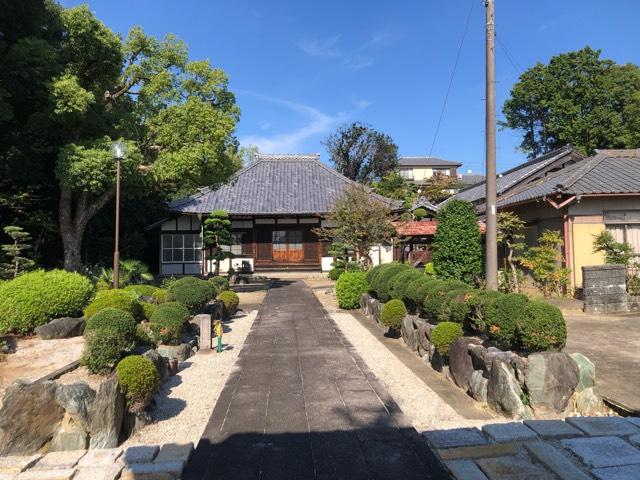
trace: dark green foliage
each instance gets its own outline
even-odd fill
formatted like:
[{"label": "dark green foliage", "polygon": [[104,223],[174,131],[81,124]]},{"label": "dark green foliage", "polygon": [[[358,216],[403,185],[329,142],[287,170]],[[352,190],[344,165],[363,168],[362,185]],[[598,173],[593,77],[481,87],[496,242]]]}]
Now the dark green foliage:
[{"label": "dark green foliage", "polygon": [[122,290],[129,292],[135,293],[139,297],[144,296],[149,297],[153,297],[158,288],[151,285],[136,284],[127,286]]},{"label": "dark green foliage", "polygon": [[234,312],[236,310],[240,303],[238,295],[232,290],[227,290],[220,293],[217,297],[219,301],[223,302],[225,312],[230,313]]},{"label": "dark green foliage", "polygon": [[380,318],[381,322],[392,330],[399,331],[403,320],[407,313],[407,309],[402,301],[394,299],[389,301],[382,306]]},{"label": "dark green foliage", "polygon": [[220,210],[213,210],[205,220],[203,226],[203,238],[205,246],[207,246],[210,252],[208,259],[214,260],[215,264],[214,275],[218,276],[221,261],[232,256],[228,247],[232,244],[232,234],[231,221],[227,212]]},{"label": "dark green foliage", "polygon": [[463,282],[456,280],[440,280],[431,283],[429,286],[424,288],[425,294],[422,303],[422,313],[429,318],[436,321],[441,321],[442,311],[450,297],[449,296],[451,292],[467,291],[470,287]]},{"label": "dark green foliage", "polygon": [[57,317],[79,315],[93,294],[94,289],[90,280],[77,273],[71,273],[60,270],[45,271],[39,270],[22,275],[12,280],[0,284],[0,333],[13,333],[26,334],[32,332],[35,327],[44,324]]},{"label": "dark green foliage", "polygon": [[481,237],[474,208],[470,203],[458,200],[451,200],[438,212],[438,226],[433,243],[433,264],[437,277],[444,279],[456,279],[471,285],[482,275],[483,269],[482,261],[483,257]]},{"label": "dark green foliage", "polygon": [[109,308],[115,308],[130,313],[135,319],[141,319],[143,316],[142,308],[136,294],[122,290],[104,290],[98,292],[92,302],[86,308],[84,312],[84,317],[89,318],[104,309]]},{"label": "dark green foliage", "polygon": [[166,289],[162,288],[157,288],[152,295],[152,296],[156,301],[159,304],[167,302],[168,292]]},{"label": "dark green foliage", "polygon": [[487,309],[488,334],[499,343],[502,348],[517,348],[518,344],[518,328],[523,319],[525,308],[528,302],[528,298],[521,294],[510,293],[499,296],[493,301],[488,304]]},{"label": "dark green foliage", "polygon": [[468,306],[466,303],[466,299],[472,290],[470,287],[464,287],[459,289],[449,290],[446,294],[436,314],[438,322],[447,321],[463,323],[469,312]]},{"label": "dark green foliage", "polygon": [[466,303],[468,313],[466,318],[465,325],[469,330],[479,333],[486,333],[488,328],[487,311],[489,305],[497,298],[503,295],[502,293],[495,291],[479,290],[475,290],[467,295],[465,303]]},{"label": "dark green foliage", "polygon": [[344,273],[344,269],[342,268],[332,267],[328,273],[328,278],[332,280],[337,281],[342,274]]},{"label": "dark green foliage", "polygon": [[229,290],[229,283],[228,279],[222,276],[215,276],[210,278],[209,277],[208,281],[213,284],[216,288],[217,291]]},{"label": "dark green foliage", "polygon": [[376,266],[375,266],[368,271],[367,274],[367,282],[371,285],[374,279],[378,272],[385,264],[380,264]]},{"label": "dark green foliage", "polygon": [[158,390],[160,380],[158,372],[153,363],[148,359],[140,355],[133,355],[124,358],[116,365],[116,371],[119,385],[126,397],[129,410],[134,413],[140,413],[151,400],[154,394]]},{"label": "dark green foliage", "polygon": [[144,319],[149,320],[157,308],[158,306],[157,304],[145,302],[142,302],[141,305],[143,311],[143,315]]},{"label": "dark green foliage", "polygon": [[414,280],[424,277],[423,272],[414,268],[413,268],[402,271],[393,277],[389,284],[389,294],[392,299],[398,299],[403,300],[408,292],[407,287]]},{"label": "dark green foliage", "polygon": [[392,263],[389,267],[379,272],[375,280],[375,285],[371,285],[378,299],[382,302],[387,302],[390,298],[390,282],[395,276],[401,272],[413,268],[406,264]]},{"label": "dark green foliage", "polygon": [[524,308],[524,312],[519,327],[519,342],[521,347],[528,351],[538,351],[559,350],[565,346],[567,333],[566,324],[561,311],[555,306],[539,301],[529,301]]},{"label": "dark green foliage", "polygon": [[22,227],[16,226],[6,226],[3,230],[6,235],[11,238],[12,242],[8,244],[1,245],[0,249],[8,259],[8,263],[0,264],[0,277],[9,278],[15,278],[25,271],[30,269],[34,266],[34,261],[25,255],[26,251],[32,250],[30,233],[24,231]]},{"label": "dark green foliage", "polygon": [[167,300],[181,303],[193,311],[199,309],[215,297],[216,289],[213,284],[204,280],[194,277],[184,277],[172,283],[168,290]]},{"label": "dark green foliage", "polygon": [[421,307],[426,291],[433,282],[436,281],[434,278],[423,275],[411,281],[410,280],[405,289],[405,293],[403,299],[407,308],[410,312],[415,313]]},{"label": "dark green foliage", "polygon": [[183,305],[176,302],[168,302],[158,306],[151,316],[149,326],[153,334],[154,341],[170,345],[175,345],[179,344],[185,323],[189,318],[189,310]]},{"label": "dark green foliage", "polygon": [[107,308],[97,313],[87,320],[85,331],[86,344],[82,359],[82,363],[88,368],[91,373],[108,373],[118,361],[129,351],[134,347],[136,336],[136,322],[131,314],[114,308]]},{"label": "dark green foliage", "polygon": [[361,295],[367,292],[369,288],[366,278],[368,276],[363,272],[345,272],[338,280],[336,286],[336,294],[339,306],[344,309],[353,309],[358,308]]},{"label": "dark green foliage", "polygon": [[463,332],[460,323],[454,322],[441,322],[435,326],[432,332],[431,337],[432,342],[437,352],[442,356],[446,358],[448,356],[450,349],[452,343],[463,336]]}]

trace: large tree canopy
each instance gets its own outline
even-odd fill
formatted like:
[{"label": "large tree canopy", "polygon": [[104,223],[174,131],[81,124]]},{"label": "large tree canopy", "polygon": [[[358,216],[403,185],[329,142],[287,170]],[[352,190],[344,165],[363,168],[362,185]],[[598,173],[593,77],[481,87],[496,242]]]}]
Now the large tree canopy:
[{"label": "large tree canopy", "polygon": [[621,65],[609,60],[600,58],[600,51],[587,47],[581,50],[558,55],[552,58],[548,64],[539,63],[524,72],[512,89],[511,96],[503,106],[505,120],[502,125],[523,132],[523,139],[519,147],[531,158],[570,143],[586,154],[591,154],[596,148],[636,148],[640,146],[640,69],[634,64]]},{"label": "large tree canopy", "polygon": [[355,122],[349,125],[342,126],[333,134],[326,139],[324,143],[336,170],[345,176],[353,180],[368,183],[381,178],[386,174],[396,168],[398,159],[398,148],[391,138],[387,135],[377,131],[370,126],[359,122]]}]

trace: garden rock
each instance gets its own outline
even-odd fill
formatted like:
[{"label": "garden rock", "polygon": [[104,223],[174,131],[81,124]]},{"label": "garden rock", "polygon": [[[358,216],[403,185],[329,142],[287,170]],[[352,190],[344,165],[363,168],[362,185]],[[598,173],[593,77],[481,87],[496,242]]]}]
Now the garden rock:
[{"label": "garden rock", "polygon": [[158,304],[157,299],[152,296],[147,295],[143,295],[139,297],[140,302],[141,301],[147,303]]},{"label": "garden rock", "polygon": [[579,372],[579,380],[575,391],[580,392],[586,389],[589,389],[595,386],[596,376],[595,365],[585,356],[579,353],[574,353],[570,355],[577,365]]},{"label": "garden rock", "polygon": [[58,385],[55,395],[56,402],[65,410],[66,414],[70,416],[75,424],[80,426],[87,431],[90,429],[90,413],[91,405],[95,398],[96,394],[94,390],[84,383],[74,383],[76,384]]},{"label": "garden rock", "polygon": [[495,358],[492,363],[492,366],[487,387],[487,401],[490,407],[496,411],[514,419],[527,419],[531,417],[529,412],[522,400],[523,392],[516,378],[510,365],[501,358]]},{"label": "garden rock", "polygon": [[523,387],[525,383],[526,364],[526,359],[514,354],[511,358],[510,364],[521,387]]},{"label": "garden rock", "polygon": [[420,324],[417,331],[417,335],[418,343],[421,349],[422,350],[427,353],[430,352],[431,347],[430,336],[431,338],[431,333],[433,326],[426,322]]},{"label": "garden rock", "polygon": [[487,350],[484,346],[471,344],[469,347],[469,354],[471,358],[474,370],[484,370],[487,374],[489,370],[486,367],[485,357],[486,357]]},{"label": "garden rock", "polygon": [[493,363],[496,359],[500,359],[509,364],[510,364],[511,358],[515,355],[510,351],[502,351],[495,347],[488,347],[484,358],[485,368],[487,372],[491,372]]},{"label": "garden rock", "polygon": [[485,377],[485,373],[481,370],[474,370],[470,377],[469,388],[469,392],[476,401],[485,402],[487,401],[487,388],[489,380]]},{"label": "garden rock", "polygon": [[474,371],[472,360],[469,351],[469,347],[472,343],[477,345],[481,343],[479,339],[471,337],[464,337],[456,340],[451,344],[449,355],[449,363],[451,375],[456,385],[457,385],[466,392],[469,388],[471,376]]},{"label": "garden rock", "polygon": [[101,385],[96,395],[90,410],[90,430],[91,434],[90,449],[101,448],[112,448],[117,446],[120,433],[122,427],[125,410],[125,399],[119,387],[116,375],[113,375]]},{"label": "garden rock", "polygon": [[444,359],[443,358],[437,351],[438,350],[433,349],[432,354],[431,352],[430,359],[431,365],[433,369],[439,372],[443,372],[444,363]]},{"label": "garden rock", "polygon": [[543,416],[564,413],[567,407],[579,380],[579,370],[577,364],[568,354],[557,352],[543,352],[533,354],[528,357],[528,366],[525,379],[525,383],[529,396],[531,406],[538,416]]},{"label": "garden rock", "polygon": [[409,342],[408,338],[413,331],[414,330],[413,321],[410,315],[406,315],[402,321],[401,330],[402,337],[404,341],[409,346]]},{"label": "garden rock", "polygon": [[596,393],[595,388],[591,387],[581,391],[577,391],[574,395],[574,400],[575,410],[582,415],[586,415],[603,412],[604,408],[602,400]]},{"label": "garden rock", "polygon": [[18,380],[9,386],[5,394],[0,412],[0,456],[7,455],[26,455],[35,453],[45,446],[59,429],[64,413],[62,408],[55,400],[56,384],[52,382],[29,383]]},{"label": "garden rock", "polygon": [[60,430],[55,434],[50,444],[49,449],[51,451],[66,451],[83,450],[88,447],[89,435],[85,429],[74,421],[73,417],[69,413],[65,413]]},{"label": "garden rock", "polygon": [[360,300],[360,307],[361,311],[364,315],[368,315],[370,314],[369,307],[369,303],[371,298],[369,294],[365,293],[361,295]]},{"label": "garden rock", "polygon": [[69,338],[79,336],[83,334],[85,326],[85,319],[83,318],[62,317],[55,319],[48,323],[35,328],[35,332],[40,338],[44,340]]},{"label": "garden rock", "polygon": [[180,361],[184,361],[190,357],[192,353],[192,345],[185,343],[178,345],[159,345],[156,350],[158,354],[165,358],[176,358]]},{"label": "garden rock", "polygon": [[155,350],[151,349],[146,351],[141,355],[153,363],[159,375],[160,383],[163,384],[167,379],[169,375],[167,364],[167,360],[162,356]]}]

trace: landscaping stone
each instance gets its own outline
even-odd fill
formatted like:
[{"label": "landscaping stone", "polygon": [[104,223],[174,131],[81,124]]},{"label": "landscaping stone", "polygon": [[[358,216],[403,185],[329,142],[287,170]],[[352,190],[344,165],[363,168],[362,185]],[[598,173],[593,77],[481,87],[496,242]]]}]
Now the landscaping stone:
[{"label": "landscaping stone", "polygon": [[109,379],[102,384],[99,389],[92,404],[90,411],[90,430],[91,434],[90,445],[90,449],[101,448],[112,448],[117,446],[125,412],[125,399],[119,388],[116,375],[112,375]]},{"label": "landscaping stone", "polygon": [[521,456],[504,456],[492,458],[483,458],[476,461],[484,473],[492,480],[538,480],[541,478],[548,478],[548,473],[543,467]]},{"label": "landscaping stone", "polygon": [[182,444],[177,444],[171,443],[162,445],[158,454],[153,463],[170,462],[181,462],[186,465],[193,451],[193,443],[190,442]]},{"label": "landscaping stone", "polygon": [[65,413],[60,429],[54,436],[51,441],[49,448],[50,451],[67,451],[82,450],[88,447],[89,436],[87,432],[82,426],[75,422],[69,413]]},{"label": "landscaping stone", "polygon": [[401,331],[402,336],[405,343],[412,351],[417,351],[419,346],[418,331],[414,326],[414,320],[412,315],[406,315],[402,322]]},{"label": "landscaping stone", "polygon": [[518,453],[519,449],[518,444],[510,443],[499,443],[497,444],[481,445],[443,449],[437,450],[437,453],[442,460],[445,461],[461,459],[472,459],[494,457],[500,457],[508,455],[514,455]]},{"label": "landscaping stone", "polygon": [[640,464],[635,464],[631,465],[605,468],[598,468],[591,471],[599,480],[637,480],[640,476]]},{"label": "landscaping stone", "polygon": [[0,457],[0,473],[13,474],[17,474],[31,467],[42,458],[43,454],[33,454],[35,455],[21,456],[6,456]]},{"label": "landscaping stone", "polygon": [[512,356],[515,355],[510,351],[502,351],[495,347],[488,347],[485,354],[484,359],[484,367],[487,372],[490,372],[493,364],[496,359],[502,360],[508,364],[510,364]]},{"label": "landscaping stone", "polygon": [[419,324],[418,331],[418,342],[422,351],[429,352],[431,348],[431,341],[430,343],[431,331],[433,330],[433,326],[426,322]]},{"label": "landscaping stone", "polygon": [[595,365],[585,356],[580,353],[574,353],[570,355],[578,367],[579,373],[579,380],[575,390],[578,392],[594,387],[596,380],[596,376]]},{"label": "landscaping stone", "polygon": [[530,413],[522,401],[523,393],[521,388],[513,373],[509,364],[500,358],[495,358],[492,362],[492,366],[487,387],[487,401],[490,407],[510,418],[521,419],[530,418]]},{"label": "landscaping stone", "polygon": [[156,350],[162,357],[167,358],[176,358],[180,361],[184,361],[189,358],[192,354],[192,347],[187,343],[183,343],[179,345],[159,345]]},{"label": "landscaping stone", "polygon": [[430,356],[430,363],[433,369],[437,371],[442,373],[444,369],[445,363],[444,358],[437,352],[433,346],[432,347],[432,348]]},{"label": "landscaping stone", "polygon": [[469,460],[455,460],[444,463],[457,480],[487,480],[487,478],[473,461]]},{"label": "landscaping stone", "polygon": [[515,376],[519,383],[522,388],[525,384],[525,376],[527,364],[527,360],[515,354],[511,357],[510,364],[514,372]]},{"label": "landscaping stone", "polygon": [[31,469],[19,474],[16,478],[16,480],[70,480],[74,477],[76,470],[72,468],[70,469],[53,469],[41,470]]},{"label": "landscaping stone", "polygon": [[369,303],[371,298],[369,294],[365,293],[361,295],[359,304],[360,306],[361,313],[365,315],[369,315],[370,314],[369,307]]},{"label": "landscaping stone", "polygon": [[584,436],[583,432],[573,427],[567,423],[561,420],[525,420],[524,424],[538,434],[542,439],[557,439]]},{"label": "landscaping stone", "polygon": [[19,380],[10,385],[5,394],[0,411],[0,455],[24,455],[36,453],[52,438],[59,428],[63,418],[64,410],[55,400],[56,384],[52,382],[28,383]]},{"label": "landscaping stone", "polygon": [[533,354],[528,357],[528,365],[526,374],[525,383],[529,397],[530,405],[538,417],[551,416],[565,412],[579,380],[579,372],[577,364],[568,354],[556,352],[542,352]]},{"label": "landscaping stone", "polygon": [[640,451],[618,437],[608,436],[599,437],[583,438],[561,440],[562,446],[570,450],[581,459],[583,463],[596,468],[603,467],[620,466],[629,464],[640,463]]},{"label": "landscaping stone", "polygon": [[94,390],[89,387],[86,383],[73,383],[75,384],[58,385],[56,390],[55,397],[57,403],[64,409],[67,414],[71,416],[74,422],[88,431],[90,427],[89,411],[96,394]]},{"label": "landscaping stone", "polygon": [[483,370],[474,370],[471,376],[470,381],[469,388],[469,392],[476,401],[483,402],[487,402],[487,389],[489,380],[485,376]]},{"label": "landscaping stone", "polygon": [[79,336],[83,334],[85,326],[85,319],[83,318],[62,317],[62,318],[55,319],[48,323],[35,328],[35,332],[40,338],[44,340],[69,338]]},{"label": "landscaping stone", "polygon": [[471,344],[469,347],[469,354],[471,358],[474,370],[480,370],[484,371],[488,373],[489,371],[486,367],[485,358],[487,350],[484,346]]},{"label": "landscaping stone", "polygon": [[95,468],[88,467],[79,469],[73,479],[74,480],[114,480],[118,479],[123,468],[123,464],[116,463],[111,465]]},{"label": "landscaping stone", "polygon": [[588,480],[591,478],[574,464],[563,452],[546,442],[530,442],[523,444],[529,452],[533,458],[542,463],[559,477],[563,480]]},{"label": "landscaping stone", "polygon": [[437,449],[457,447],[467,446],[484,445],[489,443],[481,431],[476,428],[455,428],[457,429],[426,431],[421,434],[432,447]]},{"label": "landscaping stone", "polygon": [[128,464],[145,463],[150,463],[155,458],[160,448],[156,445],[134,445],[136,446],[131,446],[126,449],[122,457],[123,462],[128,465]]},{"label": "landscaping stone", "polygon": [[153,463],[144,463],[128,465],[122,470],[120,480],[175,480],[180,478],[182,474],[183,468],[182,462],[155,462]]},{"label": "landscaping stone", "polygon": [[597,394],[594,387],[590,387],[581,391],[576,391],[574,395],[574,403],[576,411],[582,415],[586,415],[604,411],[604,406],[602,400]]},{"label": "landscaping stone", "polygon": [[568,417],[566,421],[587,434],[593,436],[622,435],[631,435],[640,433],[640,428],[636,426],[632,423],[621,417]]},{"label": "landscaping stone", "polygon": [[469,351],[469,345],[474,344],[478,345],[482,342],[479,339],[471,337],[464,337],[454,341],[450,346],[449,357],[449,363],[451,375],[455,383],[466,392],[469,388],[472,375],[474,371],[472,360]]},{"label": "landscaping stone", "polygon": [[163,384],[168,379],[169,375],[167,364],[167,360],[155,350],[151,349],[144,352],[142,356],[146,358],[151,361],[154,365],[159,375],[160,383]]},{"label": "landscaping stone", "polygon": [[93,466],[107,466],[113,464],[122,454],[122,450],[121,446],[116,448],[93,450],[89,450],[80,460],[78,464],[78,468],[85,468]]},{"label": "landscaping stone", "polygon": [[31,470],[44,470],[67,469],[71,469],[75,467],[83,456],[86,454],[86,450],[77,450],[73,451],[65,451],[51,452],[45,455]]},{"label": "landscaping stone", "polygon": [[491,424],[483,426],[483,431],[493,440],[500,443],[519,441],[535,440],[538,438],[535,432],[522,423],[516,422],[510,422],[512,423],[495,424]]}]

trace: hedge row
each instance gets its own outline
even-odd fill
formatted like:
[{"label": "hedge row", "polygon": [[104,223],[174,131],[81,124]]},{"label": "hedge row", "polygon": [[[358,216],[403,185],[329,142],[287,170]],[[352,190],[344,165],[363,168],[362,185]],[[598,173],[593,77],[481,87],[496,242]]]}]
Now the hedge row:
[{"label": "hedge row", "polygon": [[378,298],[382,302],[387,302],[392,299],[402,301],[410,313],[419,313],[434,322],[452,322],[460,324],[465,330],[477,333],[486,334],[493,339],[503,348],[531,351],[541,351],[559,349],[566,344],[566,325],[562,314],[558,308],[543,302],[532,300],[522,294],[505,294],[476,289],[460,281],[437,279],[405,264],[391,263],[374,267],[366,276],[370,287],[369,293]]}]

